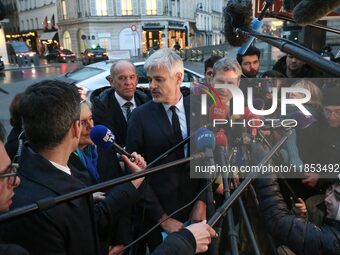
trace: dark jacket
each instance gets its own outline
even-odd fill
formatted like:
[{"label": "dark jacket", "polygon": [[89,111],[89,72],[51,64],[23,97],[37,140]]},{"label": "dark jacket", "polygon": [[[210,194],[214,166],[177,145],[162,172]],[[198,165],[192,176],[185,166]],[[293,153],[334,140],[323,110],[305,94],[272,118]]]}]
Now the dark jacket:
[{"label": "dark jacket", "polygon": [[324,254],[331,255],[340,254],[340,225],[339,221],[327,221],[323,226],[319,227],[303,218],[300,218],[290,213],[283,199],[278,186],[277,180],[275,176],[271,176],[268,178],[259,178],[255,180],[255,184],[262,214],[264,221],[269,232],[278,243],[288,246],[294,253],[301,255],[307,255],[311,254],[316,255],[320,255]]},{"label": "dark jacket", "polygon": [[[126,209],[123,213],[119,213],[116,218],[112,225],[112,229],[109,234],[110,244],[115,245],[120,244],[124,244],[126,245],[131,242],[133,238],[132,233],[131,224],[131,214],[130,209]],[[123,175],[117,158],[115,153],[110,149],[98,149],[98,159],[103,159],[99,161],[97,166],[101,181],[102,182],[114,179]],[[78,179],[82,180],[87,186],[97,184],[97,181],[92,177],[90,175],[84,164],[80,160],[78,156],[74,153],[71,153],[69,160],[69,165],[74,167],[79,170]],[[106,160],[104,161],[104,156],[106,156]],[[108,178],[109,175],[112,178]],[[104,176],[101,174],[104,173]]]},{"label": "dark jacket", "polygon": [[[162,104],[151,101],[134,110],[129,121],[127,144],[127,151],[131,152],[135,151],[141,154],[147,162],[151,162],[157,157],[172,147],[177,144],[173,129]],[[183,165],[152,175],[148,178],[150,190],[146,208],[146,216],[155,221],[159,220],[163,213],[169,214],[187,203],[197,195],[200,190],[200,180],[196,180],[190,179],[189,165]],[[184,97],[184,105],[186,114],[188,133],[190,133],[189,114],[189,97]],[[176,215],[175,218],[183,222],[188,219],[190,208],[187,208]],[[158,164],[163,164],[180,159],[180,156],[176,153],[172,153]]]},{"label": "dark jacket", "polygon": [[0,255],[29,255],[29,254],[26,250],[21,247],[17,245],[11,244],[0,244]]},{"label": "dark jacket", "polygon": [[[123,212],[128,207],[135,203],[139,198],[139,193],[131,183],[127,183],[116,187],[107,192],[107,195],[105,200],[94,205],[91,195],[72,200],[68,202],[62,203],[50,209],[25,216],[18,219],[5,225],[6,236],[4,237],[4,241],[13,243],[17,243],[29,251],[33,255],[53,255],[51,254],[66,255],[79,254],[86,255],[107,254],[107,237],[118,214]],[[49,197],[54,197],[74,191],[86,187],[83,183],[75,177],[73,177],[74,169],[71,169],[72,175],[69,175],[57,169],[48,161],[28,148],[24,147],[20,163],[20,167],[19,171],[21,180],[20,186],[16,189],[16,193],[13,200],[13,208],[17,208],[25,205],[31,204],[39,200]]]},{"label": "dark jacket", "polygon": [[[127,123],[119,104],[115,96],[115,91],[110,87],[105,87],[95,90],[91,95],[91,101],[93,105],[92,110],[93,118],[95,125],[99,124],[107,126],[114,134],[116,139],[116,143],[123,147],[124,147],[126,142],[127,128]],[[137,106],[142,105],[150,99],[146,94],[139,90],[136,90],[134,98]]]},{"label": "dark jacket", "polygon": [[[295,77],[293,78],[297,78],[316,77],[321,77],[323,76],[321,71],[318,71],[310,66],[306,64],[305,64],[302,69],[300,73]],[[287,77],[286,69],[287,65],[286,64],[286,60],[287,56],[283,56],[275,63],[272,69],[281,73]]]},{"label": "dark jacket", "polygon": [[[143,232],[156,223],[164,213],[169,214],[180,208],[190,202],[201,191],[203,184],[203,180],[190,178],[190,173],[189,164],[187,164],[167,169],[159,173],[149,176],[146,181],[147,185],[143,185],[141,191],[143,191],[143,203],[138,211],[140,219],[136,228],[141,228]],[[141,154],[147,162],[151,162],[157,157],[178,143],[177,142],[174,132],[164,108],[162,104],[151,101],[134,110],[129,120],[128,127],[127,146],[127,151],[131,152],[134,151]],[[151,233],[152,237],[149,236],[148,242],[150,250],[161,242],[161,227]],[[193,206],[189,206],[172,217],[184,223],[188,218]],[[189,97],[184,97],[184,105],[189,135],[190,106]],[[180,153],[175,152],[170,154],[158,164],[163,164],[177,160],[181,158]]]}]

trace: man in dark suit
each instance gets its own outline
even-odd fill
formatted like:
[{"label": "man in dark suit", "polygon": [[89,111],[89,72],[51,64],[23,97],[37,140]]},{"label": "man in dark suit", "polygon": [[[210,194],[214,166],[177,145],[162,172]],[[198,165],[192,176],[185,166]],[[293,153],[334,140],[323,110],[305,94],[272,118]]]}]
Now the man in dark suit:
[{"label": "man in dark suit", "polygon": [[[14,193],[14,189],[20,184],[20,179],[17,175],[16,169],[11,163],[9,156],[6,151],[4,145],[4,140],[5,136],[4,127],[0,121],[0,212],[8,211],[10,206],[12,202],[12,197]],[[2,239],[7,233],[1,230],[4,230],[0,228],[0,255],[29,255],[27,251],[26,251],[21,247],[17,245],[13,244],[3,244]]]},{"label": "man in dark suit", "polygon": [[[23,118],[24,128],[29,144],[23,146],[19,169],[21,184],[17,189],[13,201],[13,209],[30,204],[47,197],[54,197],[86,187],[76,176],[76,169],[69,168],[67,164],[70,155],[78,145],[81,130],[80,119],[80,98],[76,88],[62,82],[54,81],[43,81],[28,88],[21,102],[20,109]],[[139,198],[139,194],[136,188],[141,184],[142,178],[107,191],[106,199],[94,205],[91,196],[84,196],[59,205],[51,209],[24,217],[5,225],[6,235],[3,241],[18,243],[29,251],[32,255],[37,254],[41,255],[54,254],[107,254],[108,242],[105,238],[117,216],[125,208],[135,203]],[[132,171],[140,169],[124,157],[123,159]]]},{"label": "man in dark suit", "polygon": [[102,88],[94,91],[91,96],[91,101],[93,105],[92,113],[93,113],[94,124],[101,124],[107,126],[114,134],[116,138],[116,143],[123,147],[125,146],[126,141],[127,121],[132,111],[138,106],[148,101],[149,97],[141,91],[136,89],[138,82],[138,77],[135,66],[129,60],[118,60],[112,64],[110,72],[109,81],[111,85],[111,88]]},{"label": "man in dark suit", "polygon": [[[147,59],[144,66],[147,72],[153,101],[147,103],[134,110],[128,124],[127,147],[127,151],[135,151],[143,156],[147,162],[150,162],[158,156],[179,142],[189,134],[189,115],[190,111],[189,106],[190,102],[188,97],[183,97],[180,90],[180,86],[183,80],[184,74],[184,68],[182,60],[173,50],[164,48],[157,51]],[[169,214],[190,202],[202,190],[202,180],[190,180],[190,173],[188,165],[183,165],[154,175],[150,176],[144,190],[144,199],[142,207],[145,208],[145,218],[143,215],[139,221],[143,230],[167,218]],[[205,219],[206,204],[201,200],[197,200],[195,205],[182,210],[162,223],[161,227],[152,232],[146,240],[151,251],[162,241],[161,232],[171,233],[179,230],[183,228],[186,221],[199,221]],[[170,155],[160,163],[165,163],[180,159],[188,155],[188,149],[186,145]],[[140,244],[143,250],[144,244]]]}]

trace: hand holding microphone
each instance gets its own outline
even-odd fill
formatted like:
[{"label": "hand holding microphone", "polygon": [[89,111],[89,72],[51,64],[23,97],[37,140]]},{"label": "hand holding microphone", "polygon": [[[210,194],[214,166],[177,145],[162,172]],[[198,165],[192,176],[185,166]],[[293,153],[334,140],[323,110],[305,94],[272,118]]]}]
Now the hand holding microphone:
[{"label": "hand holding microphone", "polygon": [[[144,170],[146,167],[146,163],[143,157],[135,152],[131,154],[115,143],[115,138],[112,132],[106,127],[102,125],[95,125],[91,130],[90,135],[91,139],[98,147],[105,148],[109,148],[113,147],[118,153],[122,155],[121,159],[132,172],[138,172]],[[144,177],[131,181],[133,185],[137,188],[140,186],[144,179]]]},{"label": "hand holding microphone", "polygon": [[116,143],[115,142],[115,137],[111,130],[106,127],[107,126],[101,125],[96,125],[91,129],[90,133],[90,137],[94,144],[95,144],[99,147],[108,149],[113,147],[119,154],[127,156],[130,160],[130,161],[134,162],[135,158],[129,153]]}]

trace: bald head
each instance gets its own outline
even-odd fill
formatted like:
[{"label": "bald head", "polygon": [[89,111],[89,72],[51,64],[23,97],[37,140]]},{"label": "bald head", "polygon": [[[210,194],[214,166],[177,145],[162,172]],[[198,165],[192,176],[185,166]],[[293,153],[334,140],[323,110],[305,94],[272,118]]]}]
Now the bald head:
[{"label": "bald head", "polygon": [[120,96],[126,100],[130,101],[133,97],[136,90],[136,87],[138,83],[138,77],[135,66],[134,67],[133,63],[128,60],[118,60],[112,64],[110,72],[110,80],[109,80],[112,87],[117,93]]}]

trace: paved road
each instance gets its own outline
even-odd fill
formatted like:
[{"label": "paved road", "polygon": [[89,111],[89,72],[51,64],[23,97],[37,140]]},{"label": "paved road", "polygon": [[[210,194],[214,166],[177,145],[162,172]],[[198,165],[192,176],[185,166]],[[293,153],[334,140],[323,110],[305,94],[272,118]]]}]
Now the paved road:
[{"label": "paved road", "polygon": [[[4,125],[8,134],[10,129],[9,118],[10,118],[9,111],[9,106],[14,96],[18,93],[23,91],[30,85],[36,82],[40,81],[44,79],[51,79],[55,78],[60,75],[74,70],[80,66],[83,66],[79,63],[55,63],[35,68],[14,68],[4,71],[0,73],[0,89],[4,89],[9,93],[8,95],[0,92],[0,120]],[[185,67],[189,68],[199,73],[203,73],[204,69],[204,64],[201,62],[185,62]]]},{"label": "paved road", "polygon": [[9,70],[4,71],[0,73],[0,88],[5,90],[10,94],[5,94],[0,92],[0,121],[2,121],[5,126],[7,133],[10,129],[9,120],[9,107],[10,103],[15,95],[20,92],[24,91],[28,86],[34,83],[44,79],[52,79],[60,75],[73,70],[77,68],[79,64],[73,63],[63,63],[59,64],[54,64],[46,66],[35,68],[25,68],[21,69],[17,68],[13,68]]}]

